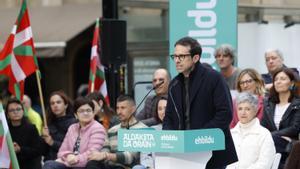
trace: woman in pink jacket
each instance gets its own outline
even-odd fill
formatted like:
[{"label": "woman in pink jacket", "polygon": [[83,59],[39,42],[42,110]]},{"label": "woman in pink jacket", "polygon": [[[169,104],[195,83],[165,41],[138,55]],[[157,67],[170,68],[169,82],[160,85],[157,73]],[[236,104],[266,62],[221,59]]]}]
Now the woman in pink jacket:
[{"label": "woman in pink jacket", "polygon": [[94,120],[94,105],[92,101],[86,98],[77,98],[74,104],[75,115],[79,122],[70,126],[58,153],[58,158],[54,161],[48,161],[44,164],[43,169],[58,169],[81,168],[85,168],[87,161],[87,156],[91,151],[100,150],[104,144],[105,138],[106,133],[104,128],[101,124]]}]

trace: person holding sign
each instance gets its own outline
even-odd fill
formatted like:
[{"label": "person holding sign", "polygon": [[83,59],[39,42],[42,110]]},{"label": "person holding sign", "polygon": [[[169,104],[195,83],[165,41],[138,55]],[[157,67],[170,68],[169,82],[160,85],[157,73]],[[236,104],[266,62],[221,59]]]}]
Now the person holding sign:
[{"label": "person holding sign", "polygon": [[172,80],[169,86],[168,97],[166,112],[163,124],[163,130],[183,130],[198,129],[219,128],[224,132],[225,138],[225,150],[215,151],[212,152],[212,157],[207,163],[206,168],[212,169],[225,168],[227,165],[237,161],[237,156],[229,129],[229,125],[232,119],[232,102],[229,89],[222,75],[216,71],[203,66],[199,61],[202,53],[202,49],[198,41],[190,37],[185,37],[175,42],[175,47],[174,54],[171,55],[171,59],[173,59],[176,65],[176,69],[179,74]]}]

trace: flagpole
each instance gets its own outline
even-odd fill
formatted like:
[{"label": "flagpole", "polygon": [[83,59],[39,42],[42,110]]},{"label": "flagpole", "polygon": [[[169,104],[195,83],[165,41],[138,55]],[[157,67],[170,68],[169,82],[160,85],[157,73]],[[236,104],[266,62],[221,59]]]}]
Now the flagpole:
[{"label": "flagpole", "polygon": [[[5,131],[7,128],[8,130],[7,121],[5,115],[4,115],[5,113],[3,109],[3,105],[0,99],[0,120],[2,124],[1,126],[0,124],[0,130],[4,131],[3,135],[5,139],[2,141],[6,141],[4,142],[2,142],[2,146],[0,149],[0,153],[2,153],[4,148],[5,144],[6,143],[6,147],[7,146],[10,159],[10,168],[15,169],[20,169],[17,158],[16,154],[14,150],[13,142],[9,130]],[[6,152],[4,152],[3,156],[7,155]],[[1,158],[0,161],[2,160]],[[1,149],[2,148],[2,151]],[[3,162],[2,163],[3,165]]]},{"label": "flagpole", "polygon": [[95,92],[94,91],[95,85],[94,87],[94,83],[96,82],[92,81],[91,86],[91,93]]},{"label": "flagpole", "polygon": [[96,74],[95,76],[96,72],[95,71],[95,74],[92,73],[91,87],[91,89],[90,93],[93,93],[95,89],[95,78]]},{"label": "flagpole", "polygon": [[39,94],[41,103],[43,118],[44,126],[47,127],[48,125],[47,126],[47,122],[46,118],[47,118],[45,111],[44,101],[42,91],[40,79],[40,77],[38,73],[38,71],[36,71],[36,76],[38,87]]}]

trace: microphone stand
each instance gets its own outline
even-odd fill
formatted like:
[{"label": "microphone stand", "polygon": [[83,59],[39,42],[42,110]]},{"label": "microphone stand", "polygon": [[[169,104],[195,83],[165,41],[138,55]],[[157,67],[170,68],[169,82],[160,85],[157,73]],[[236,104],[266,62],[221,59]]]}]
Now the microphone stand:
[{"label": "microphone stand", "polygon": [[173,96],[172,90],[174,86],[178,83],[177,79],[172,85],[169,90],[170,97],[173,105],[174,105],[174,107],[178,120],[179,124],[178,125],[178,129],[181,130],[181,120],[177,107],[175,102]]},{"label": "microphone stand", "polygon": [[127,127],[125,128],[129,129],[130,123],[129,125],[130,121],[130,120],[133,116],[144,101],[149,94],[154,90],[161,86],[164,82],[165,81],[163,81],[159,83],[155,86],[151,88],[148,92],[143,98],[136,108],[134,112],[132,113],[131,114],[128,119],[127,122]]}]

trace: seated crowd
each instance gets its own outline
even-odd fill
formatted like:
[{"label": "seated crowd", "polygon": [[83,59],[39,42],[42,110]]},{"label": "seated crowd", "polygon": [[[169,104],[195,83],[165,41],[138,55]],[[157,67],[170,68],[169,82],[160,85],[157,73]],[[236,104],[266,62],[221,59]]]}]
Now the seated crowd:
[{"label": "seated crowd", "polygon": [[[116,111],[111,108],[101,93],[91,93],[84,97],[80,97],[75,100],[74,105],[63,91],[56,91],[50,94],[46,116],[47,124],[42,125],[42,117],[30,107],[30,98],[26,98],[24,103],[14,98],[9,99],[5,107],[5,111],[20,169],[67,169],[72,168],[101,169],[154,168],[154,153],[125,152],[118,150],[117,133],[119,129],[146,128],[151,127],[157,130],[161,130],[167,103],[167,93],[171,77],[166,69],[159,69],[154,72],[152,81],[155,88],[155,95],[147,98],[146,103],[141,112],[136,112],[135,100],[130,95],[122,95],[117,98]],[[235,57],[232,47],[223,44],[220,49],[216,50],[215,57],[221,69],[221,73],[227,81],[229,88],[236,90],[236,94],[232,95],[233,101],[233,117],[230,128],[239,161],[228,166],[226,168],[243,169],[271,169],[275,154],[280,152],[281,156],[279,168],[291,169],[300,164],[298,154],[300,154],[299,142],[300,124],[300,102],[298,86],[300,77],[295,72],[284,65],[282,54],[276,50],[266,52],[265,59],[269,73],[261,75],[253,68],[240,69],[233,66]]]}]

